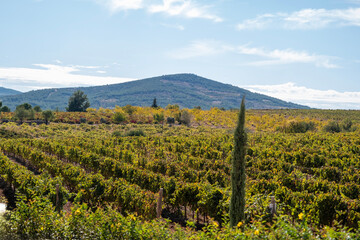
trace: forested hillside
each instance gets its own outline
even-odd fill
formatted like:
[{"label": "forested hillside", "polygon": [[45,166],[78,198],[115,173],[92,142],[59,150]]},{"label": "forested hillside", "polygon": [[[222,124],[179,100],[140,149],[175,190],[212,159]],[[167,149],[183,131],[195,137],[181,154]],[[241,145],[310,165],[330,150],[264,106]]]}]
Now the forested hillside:
[{"label": "forested hillside", "polygon": [[116,105],[120,106],[124,106],[129,104],[135,106],[151,106],[155,97],[159,106],[165,107],[169,104],[176,104],[183,108],[192,108],[199,106],[204,109],[209,109],[213,107],[223,108],[228,109],[240,107],[240,100],[243,95],[246,95],[247,103],[247,108],[254,109],[280,109],[287,108],[302,109],[308,107],[284,101],[260,94],[253,93],[241,88],[207,79],[193,74],[174,74],[140,80],[119,84],[82,88],[67,88],[51,89],[32,91],[14,96],[1,97],[3,104],[9,106],[12,110],[16,106],[26,102],[34,106],[38,105],[43,109],[57,109],[64,110],[68,103],[68,99],[75,91],[79,89],[87,95],[93,108],[115,108]]},{"label": "forested hillside", "polygon": [[1,96],[14,95],[19,94],[22,92],[18,91],[12,89],[1,87],[0,88],[0,98]]}]

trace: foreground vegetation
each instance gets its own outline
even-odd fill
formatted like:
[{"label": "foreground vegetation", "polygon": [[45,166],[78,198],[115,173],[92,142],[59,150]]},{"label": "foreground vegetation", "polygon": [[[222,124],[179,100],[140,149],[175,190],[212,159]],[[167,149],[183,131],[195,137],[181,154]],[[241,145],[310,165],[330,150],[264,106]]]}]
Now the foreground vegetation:
[{"label": "foreground vegetation", "polygon": [[[246,157],[247,180],[246,191],[245,220],[232,229],[229,228],[229,217],[231,157],[233,146],[233,131],[238,113],[214,108],[208,111],[197,109],[181,110],[174,105],[164,109],[127,106],[113,110],[101,109],[90,109],[85,113],[56,113],[52,123],[46,124],[8,122],[0,125],[0,171],[2,187],[11,211],[1,218],[0,238],[9,239],[231,239],[358,239],[360,215],[360,176],[359,167],[360,146],[359,133],[360,113],[356,111],[282,110],[247,111],[248,151]],[[156,205],[160,188],[164,189],[162,219],[156,219]],[[273,216],[269,208],[270,196],[275,196],[278,212]],[[13,113],[2,113],[1,119],[13,119]],[[165,124],[168,117],[176,118],[176,124]]]}]

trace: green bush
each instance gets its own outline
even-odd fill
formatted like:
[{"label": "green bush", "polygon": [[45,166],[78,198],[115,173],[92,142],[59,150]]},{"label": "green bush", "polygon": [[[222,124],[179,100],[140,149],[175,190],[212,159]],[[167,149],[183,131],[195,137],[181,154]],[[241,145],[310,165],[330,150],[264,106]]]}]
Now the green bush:
[{"label": "green bush", "polygon": [[353,124],[351,120],[350,119],[347,119],[343,120],[341,124],[341,128],[345,131],[351,131],[352,129]]},{"label": "green bush", "polygon": [[141,129],[134,129],[136,130],[131,130],[125,133],[125,136],[145,136],[145,134],[143,130]]},{"label": "green bush", "polygon": [[165,118],[164,119],[164,114],[162,113],[158,114],[154,114],[153,116],[155,123],[159,123],[163,122]]},{"label": "green bush", "polygon": [[122,107],[123,111],[125,111],[127,114],[132,115],[135,111],[136,113],[136,107],[129,105],[125,105],[127,106]]},{"label": "green bush", "polygon": [[123,134],[119,131],[114,131],[112,134],[113,137],[121,137],[122,135]]},{"label": "green bush", "polygon": [[335,121],[331,121],[326,125],[324,126],[324,130],[325,132],[336,133],[341,132],[341,129],[339,123]]},{"label": "green bush", "polygon": [[124,122],[126,120],[126,116],[122,113],[121,112],[117,112],[113,115],[113,119],[114,123],[118,123],[116,124]]},{"label": "green bush", "polygon": [[190,113],[186,110],[183,110],[180,115],[179,120],[178,120],[180,124],[183,124],[187,126],[190,126],[191,122],[191,117],[192,117]]},{"label": "green bush", "polygon": [[310,121],[310,122],[301,121],[299,122],[292,122],[287,126],[284,127],[283,130],[286,133],[304,133],[308,131],[313,131],[317,128],[315,128],[315,123]]}]

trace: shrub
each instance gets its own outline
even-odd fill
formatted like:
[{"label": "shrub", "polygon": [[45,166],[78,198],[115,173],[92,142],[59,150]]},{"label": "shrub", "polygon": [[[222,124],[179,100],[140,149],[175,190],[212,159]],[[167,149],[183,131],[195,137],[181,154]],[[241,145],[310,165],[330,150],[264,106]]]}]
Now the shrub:
[{"label": "shrub", "polygon": [[136,107],[129,105],[125,105],[127,106],[122,107],[122,110],[128,114],[131,115],[135,112],[136,112],[137,108],[136,110]]},{"label": "shrub", "polygon": [[290,122],[290,124],[284,127],[283,130],[286,133],[304,133],[308,131],[314,131],[315,129],[315,123],[310,121],[310,122],[301,121],[299,122]]},{"label": "shrub", "polygon": [[124,114],[120,112],[116,112],[115,114],[114,112],[113,119],[114,123],[120,123],[125,121],[126,119],[125,114]]},{"label": "shrub", "polygon": [[158,114],[154,114],[153,116],[155,123],[159,123],[164,121],[164,114],[162,113]]},{"label": "shrub", "polygon": [[167,105],[166,109],[180,109],[179,105],[175,104],[175,105],[168,104],[170,105]]},{"label": "shrub", "polygon": [[137,129],[135,130],[131,130],[125,133],[125,136],[145,136],[145,134],[143,130],[141,129]]},{"label": "shrub", "polygon": [[122,137],[122,133],[119,131],[114,131],[112,134],[113,137]]},{"label": "shrub", "polygon": [[339,123],[335,121],[331,121],[326,125],[324,127],[324,131],[332,133],[336,133],[341,132],[341,129]]},{"label": "shrub", "polygon": [[180,114],[179,120],[178,120],[180,124],[183,124],[187,126],[190,126],[191,120],[191,115],[187,110],[183,110]]},{"label": "shrub", "polygon": [[100,118],[100,123],[104,124],[108,124],[109,123],[106,119],[102,118]]},{"label": "shrub", "polygon": [[351,131],[352,126],[353,124],[351,120],[350,119],[346,119],[342,121],[341,126],[344,131]]}]

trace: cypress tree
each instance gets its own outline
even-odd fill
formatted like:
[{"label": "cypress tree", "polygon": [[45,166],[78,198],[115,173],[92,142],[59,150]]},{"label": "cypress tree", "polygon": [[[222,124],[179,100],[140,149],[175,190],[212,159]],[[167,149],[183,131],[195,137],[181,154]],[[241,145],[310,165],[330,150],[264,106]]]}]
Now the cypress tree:
[{"label": "cypress tree", "polygon": [[158,108],[157,102],[156,98],[154,98],[153,103],[151,107],[154,108]]},{"label": "cypress tree", "polygon": [[245,207],[245,162],[246,148],[247,136],[245,130],[245,97],[243,97],[241,104],[238,122],[234,135],[234,147],[232,155],[231,185],[232,190],[232,194],[230,204],[230,227],[237,226],[238,222],[243,221],[245,217],[244,213]]}]

